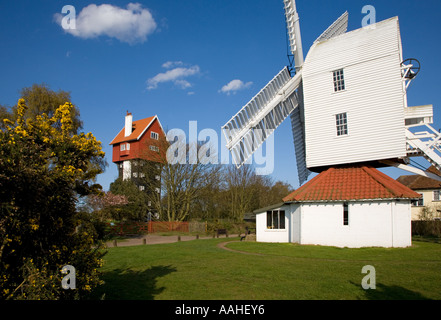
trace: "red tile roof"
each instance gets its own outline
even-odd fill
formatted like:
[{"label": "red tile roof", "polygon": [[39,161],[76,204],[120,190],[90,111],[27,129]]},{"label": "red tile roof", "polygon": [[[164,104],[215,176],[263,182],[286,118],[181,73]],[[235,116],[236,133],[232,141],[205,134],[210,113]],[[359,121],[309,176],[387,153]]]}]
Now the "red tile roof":
[{"label": "red tile roof", "polygon": [[[436,189],[441,189],[441,182],[430,178],[419,175],[406,175],[398,177],[397,181],[413,190]],[[441,176],[441,172],[436,169],[436,168],[432,166],[425,171],[435,174]]]},{"label": "red tile roof", "polygon": [[123,136],[125,135],[125,128],[123,127],[122,129],[114,139],[110,143],[110,145],[116,144],[118,143],[130,141],[137,140],[139,139],[141,135],[152,122],[152,120],[156,117],[154,116],[152,117],[151,117],[135,121],[132,122],[132,127],[133,129],[132,134],[127,137]]},{"label": "red tile roof", "polygon": [[299,202],[322,201],[338,201],[361,200],[386,199],[396,199],[400,198],[411,199],[417,199],[421,196],[412,190],[374,168],[365,166],[358,167],[347,167],[331,168],[319,174],[310,181],[283,199],[284,202]]}]

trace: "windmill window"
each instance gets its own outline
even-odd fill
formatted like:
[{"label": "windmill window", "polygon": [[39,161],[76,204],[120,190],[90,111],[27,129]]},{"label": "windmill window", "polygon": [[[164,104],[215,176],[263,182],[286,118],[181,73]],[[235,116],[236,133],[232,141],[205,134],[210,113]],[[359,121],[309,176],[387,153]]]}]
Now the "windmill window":
[{"label": "windmill window", "polygon": [[285,229],[285,211],[283,210],[274,210],[270,211],[267,211],[267,229]]},{"label": "windmill window", "polygon": [[348,128],[347,117],[347,113],[340,113],[335,116],[336,118],[336,124],[337,132],[337,136],[341,136],[348,135]]},{"label": "windmill window", "polygon": [[155,146],[149,146],[150,150],[152,151],[159,152],[159,147]]},{"label": "windmill window", "polygon": [[349,224],[349,210],[348,203],[344,203],[343,206],[343,224],[344,226],[348,226]]},{"label": "windmill window", "polygon": [[345,83],[343,69],[340,69],[333,72],[334,91],[335,92],[344,91],[345,89]]}]

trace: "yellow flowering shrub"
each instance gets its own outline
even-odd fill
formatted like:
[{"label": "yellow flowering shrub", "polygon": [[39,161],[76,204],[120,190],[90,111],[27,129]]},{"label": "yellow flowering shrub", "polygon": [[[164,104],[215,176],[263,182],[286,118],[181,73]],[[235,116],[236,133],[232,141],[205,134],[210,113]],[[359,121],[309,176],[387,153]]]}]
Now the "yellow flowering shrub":
[{"label": "yellow flowering shrub", "polygon": [[[0,131],[0,299],[65,299],[82,298],[100,283],[98,270],[102,263],[102,246],[95,241],[94,233],[87,220],[77,212],[77,203],[81,196],[101,193],[101,186],[94,183],[96,176],[104,171],[105,163],[101,144],[91,132],[74,134],[73,125],[72,104],[66,103],[58,108],[52,116],[42,114],[25,120],[26,105],[24,99],[19,99],[17,106],[17,119],[15,123],[5,119],[5,129]],[[64,290],[61,285],[62,275],[60,271],[64,265],[73,265],[76,269],[76,290]]]}]

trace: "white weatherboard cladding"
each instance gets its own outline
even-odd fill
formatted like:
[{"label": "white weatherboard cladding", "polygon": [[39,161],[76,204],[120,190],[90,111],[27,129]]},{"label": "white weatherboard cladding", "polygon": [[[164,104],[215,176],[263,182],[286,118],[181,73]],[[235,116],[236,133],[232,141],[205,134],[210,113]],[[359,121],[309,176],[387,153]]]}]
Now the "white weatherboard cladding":
[{"label": "white weatherboard cladding", "polygon": [[[303,71],[305,110],[305,126],[306,160],[308,168],[402,157],[406,156],[406,142],[404,122],[404,105],[401,72],[401,44],[397,17],[375,24],[375,29],[365,28],[356,30],[314,45],[306,58]],[[347,113],[349,135],[337,137],[335,114]],[[344,69],[345,91],[334,92],[333,70]]]}]

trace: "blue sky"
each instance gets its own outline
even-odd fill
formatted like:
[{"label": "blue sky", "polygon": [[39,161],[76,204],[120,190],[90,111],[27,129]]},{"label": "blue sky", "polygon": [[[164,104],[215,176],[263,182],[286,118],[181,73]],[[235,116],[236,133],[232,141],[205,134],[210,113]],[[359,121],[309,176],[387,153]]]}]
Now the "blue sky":
[{"label": "blue sky", "polygon": [[[220,128],[288,63],[283,0],[164,0],[96,2],[92,0],[58,1],[41,0],[37,1],[10,1],[0,0],[0,104],[12,106],[18,101],[20,89],[36,83],[47,83],[51,89],[70,91],[73,103],[79,107],[86,132],[91,132],[102,142],[109,166],[98,180],[106,191],[117,176],[116,166],[111,162],[111,148],[108,144],[123,126],[127,109],[134,115],[134,120],[157,115],[165,129],[179,128],[188,133],[189,121],[197,121],[199,131],[206,128],[216,129],[220,138]],[[441,128],[441,104],[439,72],[441,68],[441,18],[441,4],[440,0],[405,1],[401,0],[375,1],[348,0],[344,1],[297,0],[305,56],[314,40],[337,18],[345,11],[349,11],[349,31],[361,27],[363,5],[375,6],[377,21],[399,15],[404,57],[420,59],[422,71],[409,90],[409,105],[434,104],[435,129]],[[273,178],[298,186],[291,129],[288,118],[276,132],[274,137],[276,157]],[[74,5],[76,13],[76,30],[68,33],[61,27],[62,9],[66,5]],[[384,172],[395,178],[407,172],[396,169],[385,169]],[[109,15],[119,22],[109,23]],[[372,76],[381,70],[374,70]]]}]

